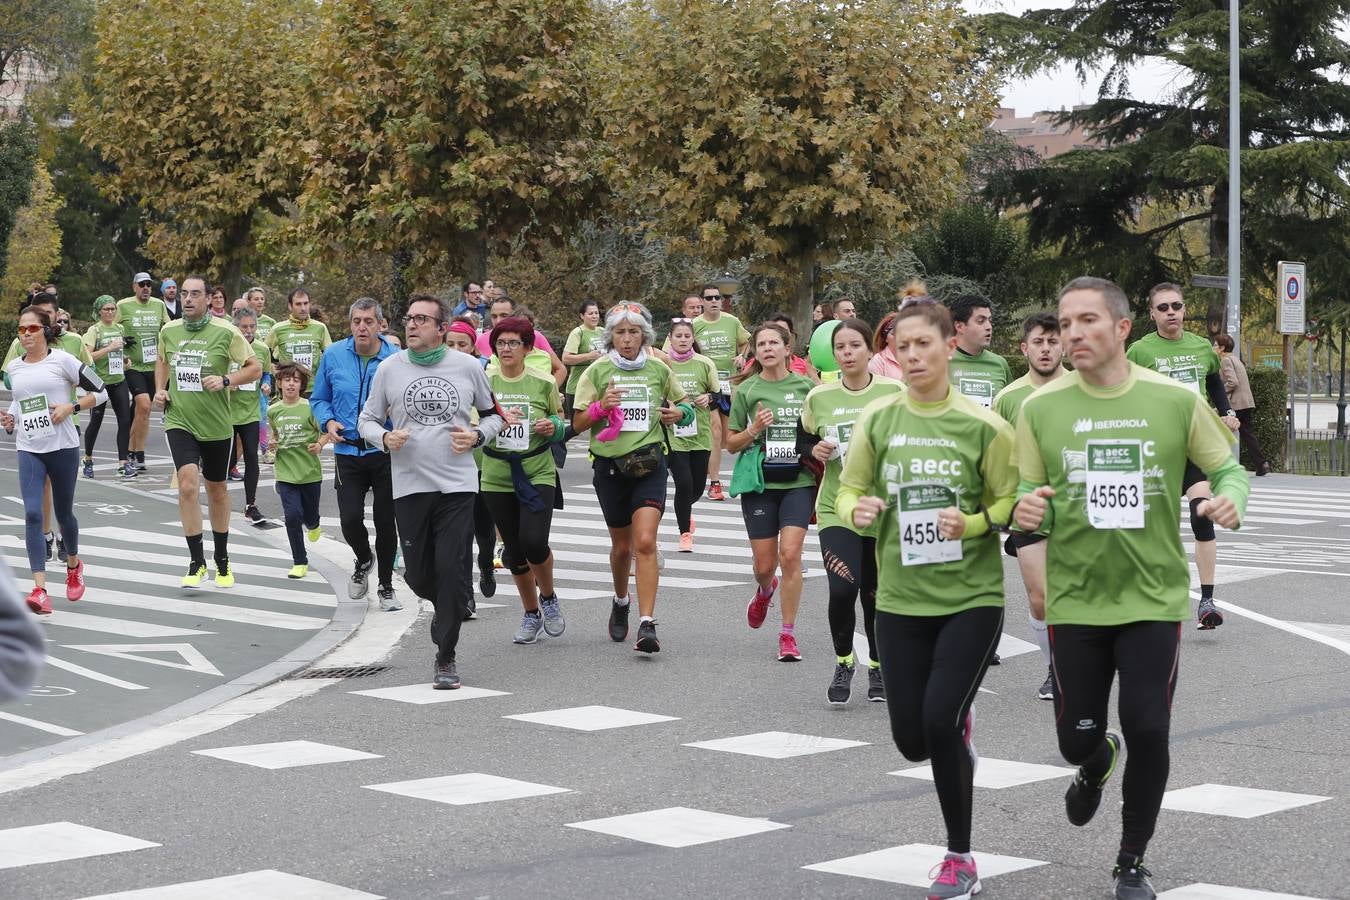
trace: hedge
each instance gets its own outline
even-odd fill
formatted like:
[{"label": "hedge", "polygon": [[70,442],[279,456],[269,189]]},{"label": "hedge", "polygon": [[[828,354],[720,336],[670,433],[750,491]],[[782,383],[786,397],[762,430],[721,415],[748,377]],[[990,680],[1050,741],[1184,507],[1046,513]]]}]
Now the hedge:
[{"label": "hedge", "polygon": [[[1253,366],[1248,369],[1248,377],[1256,411],[1253,417],[1254,432],[1262,451],[1274,471],[1283,470],[1287,428],[1287,382],[1285,372],[1281,369],[1264,366]],[[1244,448],[1241,461],[1250,468],[1256,468]]]}]

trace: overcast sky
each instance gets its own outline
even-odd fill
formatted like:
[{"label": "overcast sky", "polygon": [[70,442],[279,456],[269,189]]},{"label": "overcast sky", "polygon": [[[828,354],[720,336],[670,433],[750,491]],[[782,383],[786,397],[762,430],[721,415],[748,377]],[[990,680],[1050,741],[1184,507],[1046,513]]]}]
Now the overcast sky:
[{"label": "overcast sky", "polygon": [[[1096,73],[1081,84],[1071,65],[1066,65],[1057,70],[1049,71],[1032,78],[1012,81],[1006,85],[1001,93],[1003,106],[1014,108],[1019,115],[1025,116],[1039,110],[1056,110],[1095,101],[1101,80],[1101,72]],[[1131,74],[1130,96],[1142,99],[1157,98],[1175,89],[1176,67],[1158,64],[1138,67]],[[1065,0],[964,0],[966,7],[974,12],[1004,11],[1015,15],[1030,9],[1065,7],[1073,5]]]}]

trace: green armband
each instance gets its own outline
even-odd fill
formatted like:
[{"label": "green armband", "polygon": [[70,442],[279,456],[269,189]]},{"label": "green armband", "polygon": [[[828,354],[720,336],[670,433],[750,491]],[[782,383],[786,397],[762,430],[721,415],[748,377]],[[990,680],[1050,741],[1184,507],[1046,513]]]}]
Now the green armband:
[{"label": "green armband", "polygon": [[693,405],[687,402],[681,402],[676,405],[676,408],[682,410],[684,414],[682,418],[677,424],[682,427],[686,427],[692,423],[695,419],[696,413]]},{"label": "green armband", "polygon": [[562,442],[566,436],[566,424],[562,417],[558,415],[549,415],[548,419],[553,422],[555,428],[550,440],[552,443]]}]

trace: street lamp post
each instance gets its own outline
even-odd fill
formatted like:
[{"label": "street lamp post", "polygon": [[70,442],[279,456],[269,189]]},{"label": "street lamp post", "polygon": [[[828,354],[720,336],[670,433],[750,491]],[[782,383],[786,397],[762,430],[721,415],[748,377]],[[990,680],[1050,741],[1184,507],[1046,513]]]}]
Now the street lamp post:
[{"label": "street lamp post", "polygon": [[1226,311],[1227,333],[1233,338],[1235,351],[1241,358],[1241,305],[1240,294],[1241,224],[1240,157],[1241,135],[1240,131],[1239,0],[1229,0],[1229,110],[1228,133],[1229,155],[1228,192],[1227,285]]}]

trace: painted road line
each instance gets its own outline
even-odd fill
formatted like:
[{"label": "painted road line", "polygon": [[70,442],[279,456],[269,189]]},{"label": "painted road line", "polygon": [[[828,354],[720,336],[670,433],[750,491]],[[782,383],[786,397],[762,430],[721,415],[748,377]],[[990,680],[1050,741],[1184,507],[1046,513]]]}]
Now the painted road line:
[{"label": "painted road line", "polygon": [[[167,534],[143,531],[138,533],[128,534],[128,529],[103,526],[81,529],[81,537],[87,535],[114,541],[130,543],[133,547],[144,546],[147,540],[160,540],[159,547],[167,546],[166,541],[176,546],[182,540],[181,525],[176,522],[166,522],[161,524],[168,527],[177,527],[179,531]],[[230,542],[229,549],[231,558],[242,555],[273,560],[290,560],[289,551],[264,547],[257,547],[241,542]],[[179,565],[186,567],[186,549],[184,544],[183,556],[179,558]],[[247,534],[236,527],[233,533]]]},{"label": "painted road line", "polygon": [[63,737],[70,737],[81,736],[83,732],[15,714],[0,711],[0,721],[5,721],[29,727],[41,731]]},{"label": "painted road line", "polygon": [[75,612],[56,606],[52,615],[41,617],[38,622],[45,627],[64,627],[130,637],[149,638],[210,635],[214,632],[154,624]]},{"label": "painted road line", "polygon": [[[671,554],[665,554],[664,571],[675,569],[685,569],[711,573],[718,572],[753,577],[753,567],[748,564],[733,564],[691,559],[689,554],[680,554],[679,558]],[[608,553],[589,553],[552,548],[552,554],[555,559],[570,562],[594,563],[603,565],[607,573],[610,558]]]},{"label": "painted road line", "polygon": [[[139,594],[109,594],[98,591],[89,591],[79,603],[84,604],[97,604],[219,620],[286,630],[319,630],[329,623],[328,619],[297,615],[253,608]],[[16,579],[25,590],[31,589],[31,581]]]},{"label": "painted road line", "polygon": [[[82,558],[115,560],[122,563],[137,562],[166,566],[177,569],[185,569],[185,561],[182,556],[148,552],[143,550],[115,547],[99,544],[87,544],[82,539],[95,528],[81,532],[80,554]],[[231,567],[236,575],[249,575],[278,578],[284,583],[296,584],[294,580],[286,581],[286,571],[291,559],[286,555],[270,566],[231,560]],[[0,547],[24,549],[24,540],[11,536],[0,536]],[[325,583],[321,585],[325,592],[331,593]]]},{"label": "painted road line", "polygon": [[147,686],[142,685],[116,678],[49,655],[46,658],[46,664],[72,673],[84,677],[126,690],[149,690]]}]

